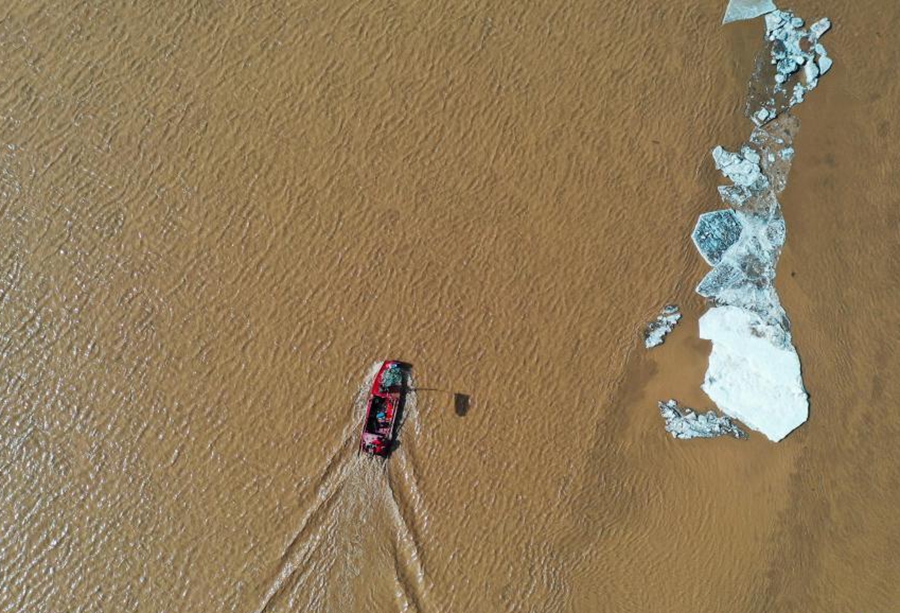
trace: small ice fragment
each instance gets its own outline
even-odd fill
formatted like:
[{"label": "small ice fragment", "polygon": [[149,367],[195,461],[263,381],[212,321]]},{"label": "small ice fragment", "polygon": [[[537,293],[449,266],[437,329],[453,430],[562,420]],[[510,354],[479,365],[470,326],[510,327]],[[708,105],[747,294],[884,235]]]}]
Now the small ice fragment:
[{"label": "small ice fragment", "polygon": [[830,20],[826,17],[825,17],[812,24],[810,27],[810,32],[812,40],[816,40],[829,30],[831,26]]},{"label": "small ice fragment", "polygon": [[790,160],[793,159],[794,155],[794,149],[791,147],[787,147],[781,151],[781,155],[782,159],[786,160]]},{"label": "small ice fragment", "polygon": [[712,151],[715,167],[736,185],[747,187],[760,187],[765,185],[765,178],[762,174],[759,165],[760,159],[759,154],[748,147],[743,147],[739,153],[732,153],[725,150],[720,145]]},{"label": "small ice fragment", "polygon": [[644,333],[644,342],[647,349],[655,347],[664,343],[665,336],[669,334],[681,318],[677,305],[670,304],[665,306],[655,320],[647,324]]},{"label": "small ice fragment", "polygon": [[821,55],[818,59],[818,66],[820,74],[825,74],[832,67],[833,61],[826,55]]},{"label": "small ice fragment", "polygon": [[707,298],[714,299],[726,291],[737,288],[746,282],[746,277],[740,269],[728,262],[723,261],[717,265],[704,277],[696,288],[696,292],[700,295]]},{"label": "small ice fragment", "polygon": [[777,67],[778,72],[783,75],[788,76],[792,74],[798,70],[800,57],[795,56],[795,57],[778,62]]},{"label": "small ice fragment", "polygon": [[741,154],[745,159],[754,164],[758,165],[761,160],[760,154],[748,146],[743,146],[741,149]]},{"label": "small ice fragment", "polygon": [[705,414],[698,414],[688,407],[684,407],[675,400],[671,399],[665,402],[658,402],[660,413],[665,421],[665,428],[675,439],[714,438],[729,435],[739,439],[747,439],[748,435],[736,425],[726,416],[718,416],[714,411],[709,411]]},{"label": "small ice fragment", "polygon": [[804,68],[804,75],[806,79],[808,84],[814,84],[819,74],[819,69],[814,62],[808,62]]},{"label": "small ice fragment", "polygon": [[770,33],[778,28],[784,20],[783,15],[781,11],[775,10],[765,15],[765,19],[766,29],[768,33]]},{"label": "small ice fragment", "polygon": [[791,21],[791,24],[793,28],[802,28],[804,24],[804,20],[803,19],[798,17],[794,17]]}]

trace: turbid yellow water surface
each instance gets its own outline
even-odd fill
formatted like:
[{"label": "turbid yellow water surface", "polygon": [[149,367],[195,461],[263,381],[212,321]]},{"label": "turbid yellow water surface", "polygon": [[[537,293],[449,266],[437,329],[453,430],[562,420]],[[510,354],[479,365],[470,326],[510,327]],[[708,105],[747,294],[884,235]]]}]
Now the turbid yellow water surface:
[{"label": "turbid yellow water surface", "polygon": [[[391,612],[499,613],[897,611],[900,606],[900,468],[897,443],[900,432],[900,218],[898,85],[900,4],[883,0],[800,0],[782,7],[835,23],[826,43],[835,65],[796,113],[802,123],[789,184],[782,196],[788,236],[777,279],[811,395],[810,421],[779,444],[752,433],[750,440],[675,441],[665,433],[655,402],[672,397],[703,411],[713,406],[700,390],[710,345],[697,337],[697,319],[706,307],[692,289],[707,269],[688,238],[698,214],[719,207],[711,148],[736,148],[751,132],[742,105],[764,29],[761,20],[721,26],[725,0],[669,2],[267,2],[54,2],[9,0],[0,11],[0,612]],[[384,465],[355,455],[367,381],[380,359],[411,361],[416,385],[397,454]],[[686,316],[664,346],[647,353],[640,342],[640,329],[666,302],[678,302]],[[464,417],[455,410],[454,393],[470,397]]]}]

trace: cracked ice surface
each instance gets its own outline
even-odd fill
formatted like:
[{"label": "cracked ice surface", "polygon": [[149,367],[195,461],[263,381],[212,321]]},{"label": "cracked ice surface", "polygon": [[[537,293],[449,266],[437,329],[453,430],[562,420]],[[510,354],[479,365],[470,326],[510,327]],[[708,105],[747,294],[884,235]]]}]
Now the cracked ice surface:
[{"label": "cracked ice surface", "polygon": [[708,264],[715,266],[719,263],[726,252],[739,240],[742,233],[742,225],[736,213],[731,210],[720,210],[701,215],[692,236],[695,245]]},{"label": "cracked ice surface", "polygon": [[832,25],[826,17],[805,30],[803,20],[788,11],[773,10],[766,15],[766,63],[758,66],[751,83],[748,105],[749,115],[756,125],[748,142],[733,152],[717,146],[712,152],[713,162],[730,184],[719,187],[720,198],[729,208],[701,215],[691,236],[698,250],[713,268],[700,282],[695,291],[709,300],[714,306],[700,318],[700,337],[712,341],[712,352],[702,388],[723,412],[776,441],[781,440],[808,418],[808,397],[802,381],[799,357],[792,343],[789,320],[774,288],[776,268],[787,232],[777,195],[784,190],[794,155],[793,142],[800,123],[788,110],[803,101],[805,94],[815,87],[832,62],[818,40]]},{"label": "cracked ice surface", "polygon": [[713,410],[703,414],[697,414],[692,409],[683,406],[673,399],[665,402],[658,402],[660,413],[666,422],[665,429],[675,438],[681,439],[704,438],[714,438],[728,435],[741,439],[749,438],[746,434],[726,416],[718,416]]}]

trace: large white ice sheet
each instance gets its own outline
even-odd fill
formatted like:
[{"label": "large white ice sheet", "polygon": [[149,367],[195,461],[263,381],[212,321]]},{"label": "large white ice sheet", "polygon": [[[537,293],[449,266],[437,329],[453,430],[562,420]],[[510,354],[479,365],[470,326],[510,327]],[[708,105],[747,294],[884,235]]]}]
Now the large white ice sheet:
[{"label": "large white ice sheet", "polygon": [[702,388],[724,413],[763,433],[772,441],[779,441],[804,422],[808,416],[808,399],[802,382],[799,358],[793,346],[782,340],[783,331],[765,322],[758,315],[739,307],[725,306],[711,309],[700,318],[699,325],[699,337],[712,341],[713,346],[705,379]]}]

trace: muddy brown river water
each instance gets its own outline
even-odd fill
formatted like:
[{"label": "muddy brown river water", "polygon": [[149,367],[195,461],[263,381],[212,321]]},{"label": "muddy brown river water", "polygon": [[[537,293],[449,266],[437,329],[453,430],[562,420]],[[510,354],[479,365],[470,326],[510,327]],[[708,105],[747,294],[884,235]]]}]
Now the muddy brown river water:
[{"label": "muddy brown river water", "polygon": [[[0,7],[0,581],[0,611],[9,612],[681,612],[900,612],[900,192],[899,3],[798,0],[785,6],[810,19],[827,14],[835,25],[826,42],[835,66],[796,113],[802,123],[789,185],[782,197],[788,233],[776,283],[789,316],[812,404],[809,422],[778,445],[755,433],[749,440],[674,441],[664,432],[655,401],[671,397],[704,410],[712,405],[700,390],[710,346],[696,336],[703,302],[692,290],[707,269],[688,238],[699,213],[719,207],[711,148],[739,146],[752,127],[740,112],[764,27],[760,20],[721,27],[725,0],[646,3],[391,2],[9,2]],[[384,466],[355,455],[365,385],[379,359],[411,361],[417,387],[396,455]],[[680,304],[686,317],[663,347],[647,353],[639,341],[640,328],[669,300]],[[454,394],[468,395],[468,412],[456,411]]]}]

